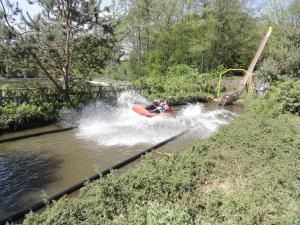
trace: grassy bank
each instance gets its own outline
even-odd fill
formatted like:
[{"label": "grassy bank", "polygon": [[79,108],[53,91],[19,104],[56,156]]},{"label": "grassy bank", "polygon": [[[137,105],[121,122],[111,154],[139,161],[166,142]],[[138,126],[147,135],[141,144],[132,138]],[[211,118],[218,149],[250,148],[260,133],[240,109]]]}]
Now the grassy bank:
[{"label": "grassy bank", "polygon": [[300,118],[294,115],[279,112],[268,115],[260,114],[262,108],[269,107],[266,101],[273,98],[266,97],[262,100],[258,100],[245,115],[240,117],[227,126],[221,127],[217,133],[201,143],[180,153],[163,157],[158,160],[149,154],[138,167],[120,176],[112,175],[88,185],[83,189],[79,198],[71,199],[62,199],[41,214],[28,214],[24,224],[295,224],[299,223],[300,203],[300,176],[298,167],[300,162],[299,150],[300,146]]}]

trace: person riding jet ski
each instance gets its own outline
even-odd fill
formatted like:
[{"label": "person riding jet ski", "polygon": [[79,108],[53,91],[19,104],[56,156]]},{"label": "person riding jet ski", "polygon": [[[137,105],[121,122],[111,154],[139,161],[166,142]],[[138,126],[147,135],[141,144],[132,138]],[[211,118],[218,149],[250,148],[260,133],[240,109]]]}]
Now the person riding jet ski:
[{"label": "person riding jet ski", "polygon": [[162,113],[166,112],[169,108],[166,97],[163,101],[158,100],[154,100],[152,104],[147,106],[146,107],[145,109],[151,112],[156,113]]}]

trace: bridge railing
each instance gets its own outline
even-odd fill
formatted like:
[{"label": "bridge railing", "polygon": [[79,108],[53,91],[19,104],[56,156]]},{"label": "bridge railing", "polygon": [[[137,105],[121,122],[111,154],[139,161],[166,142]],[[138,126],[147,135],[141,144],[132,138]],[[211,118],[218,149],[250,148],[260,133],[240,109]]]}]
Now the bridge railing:
[{"label": "bridge railing", "polygon": [[[59,100],[57,101],[63,100],[63,96],[55,89],[50,87],[40,87],[36,88],[14,88],[0,89],[0,105],[2,106],[8,103],[13,103],[11,102],[20,103],[38,101],[43,102],[53,100]],[[146,89],[145,87],[141,87],[133,85],[125,85],[111,86],[97,85],[95,86],[91,85],[83,88],[71,91],[70,96],[76,96],[89,95],[92,97],[100,98],[114,96],[119,93],[123,91],[127,91],[131,90],[138,91],[142,91]]]}]

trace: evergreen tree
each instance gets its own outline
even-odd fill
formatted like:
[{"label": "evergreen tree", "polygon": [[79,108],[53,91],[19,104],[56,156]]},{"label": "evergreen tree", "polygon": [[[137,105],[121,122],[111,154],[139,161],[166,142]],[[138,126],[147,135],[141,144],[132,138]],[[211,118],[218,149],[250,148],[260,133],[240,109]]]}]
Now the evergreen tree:
[{"label": "evergreen tree", "polygon": [[[38,4],[42,10],[38,15],[32,18],[28,14],[27,16],[20,12],[22,19],[23,27],[14,25],[11,20],[11,15],[8,14],[4,7],[3,1],[0,0],[3,7],[3,16],[5,23],[2,29],[9,30],[15,37],[10,43],[15,51],[14,55],[22,56],[26,62],[35,64],[43,74],[47,76],[59,91],[64,95],[65,99],[69,98],[72,82],[79,69],[77,66],[80,61],[81,66],[90,66],[94,68],[99,66],[103,66],[104,62],[108,56],[107,50],[112,48],[113,40],[113,30],[108,16],[106,10],[100,10],[100,3],[96,0],[87,1],[83,0],[66,0],[62,1],[56,0],[45,0],[27,1],[32,4]],[[97,57],[89,57],[93,51]],[[17,6],[10,4],[12,8],[16,11]],[[100,60],[99,64],[95,63],[95,58]],[[81,48],[83,44],[85,48]],[[97,53],[94,52],[97,48]]]},{"label": "evergreen tree", "polygon": [[208,41],[211,47],[208,60],[211,62],[211,69],[221,64],[227,67],[246,67],[250,63],[259,42],[256,24],[254,19],[247,14],[244,1],[238,0],[214,0],[209,11],[209,18],[207,22],[209,26],[208,29]]}]

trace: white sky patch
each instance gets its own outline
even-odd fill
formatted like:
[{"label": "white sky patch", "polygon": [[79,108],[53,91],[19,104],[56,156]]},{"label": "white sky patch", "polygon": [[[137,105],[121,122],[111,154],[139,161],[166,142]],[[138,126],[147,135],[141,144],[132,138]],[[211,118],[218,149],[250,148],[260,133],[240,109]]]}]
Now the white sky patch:
[{"label": "white sky patch", "polygon": [[27,12],[32,16],[33,16],[39,13],[40,11],[41,13],[41,7],[38,6],[40,5],[34,4],[30,4],[25,0],[19,0],[14,2],[18,2],[20,8],[23,12],[25,15]]},{"label": "white sky patch", "polygon": [[[18,3],[19,5],[19,7],[26,16],[27,11],[28,12],[30,16],[34,16],[41,12],[42,8],[37,4],[30,4],[25,0],[13,0],[12,3]],[[101,8],[112,5],[111,4],[111,0],[102,0],[101,4]]]}]

